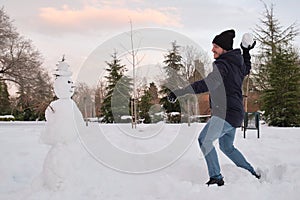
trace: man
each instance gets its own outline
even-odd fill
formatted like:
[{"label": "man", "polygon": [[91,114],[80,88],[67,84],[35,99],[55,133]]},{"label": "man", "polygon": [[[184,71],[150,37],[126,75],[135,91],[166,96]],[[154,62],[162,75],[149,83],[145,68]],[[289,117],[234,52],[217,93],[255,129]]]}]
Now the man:
[{"label": "man", "polygon": [[250,72],[251,66],[249,50],[255,47],[255,41],[251,44],[245,47],[241,45],[243,51],[243,55],[241,54],[241,50],[232,48],[235,35],[235,30],[227,30],[216,36],[215,37],[212,42],[213,46],[212,51],[214,55],[213,71],[208,76],[202,80],[197,81],[182,89],[175,90],[168,95],[168,100],[171,102],[175,102],[178,96],[182,96],[186,94],[209,92],[212,116],[201,132],[198,139],[201,150],[204,154],[208,169],[210,180],[206,183],[207,185],[216,184],[220,186],[224,185],[224,181],[220,171],[220,166],[218,160],[217,153],[212,142],[219,138],[219,146],[222,152],[227,156],[239,167],[246,169],[259,180],[260,175],[256,173],[252,166],[247,161],[240,151],[235,148],[233,144],[235,136],[236,128],[241,126],[244,115],[242,89],[243,78]]}]

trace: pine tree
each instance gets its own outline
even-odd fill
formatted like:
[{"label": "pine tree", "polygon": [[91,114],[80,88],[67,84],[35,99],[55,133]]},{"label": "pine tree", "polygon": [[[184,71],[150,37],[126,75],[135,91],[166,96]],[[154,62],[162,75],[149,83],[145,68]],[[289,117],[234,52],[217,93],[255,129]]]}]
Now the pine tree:
[{"label": "pine tree", "polygon": [[264,91],[263,96],[264,103],[263,104],[263,109],[265,110],[265,114],[269,123],[269,125],[276,126],[286,127],[291,126],[300,126],[300,85],[299,87],[300,79],[300,74],[299,57],[297,53],[292,49],[284,49],[278,48],[275,56],[272,63],[269,67],[269,76],[270,78],[269,83],[270,87]]},{"label": "pine tree", "polygon": [[183,66],[182,61],[182,57],[179,50],[180,46],[176,44],[176,41],[175,41],[170,44],[172,44],[172,48],[173,49],[169,50],[168,54],[165,55],[165,60],[163,61],[165,65],[164,68],[167,74],[168,78],[177,78],[175,77],[179,75],[180,70],[182,70]]},{"label": "pine tree", "polygon": [[257,72],[255,75],[255,79],[257,86],[262,92],[262,99],[261,97],[262,109],[265,111],[264,116],[269,125],[276,126],[300,126],[300,104],[299,100],[300,94],[300,76],[299,53],[295,51],[292,43],[295,37],[299,34],[295,23],[283,30],[278,20],[274,17],[273,6],[272,4],[270,9],[265,5],[265,15],[261,22],[263,26],[257,26],[256,33],[256,39],[261,43],[261,47],[258,59],[259,60]]},{"label": "pine tree", "polygon": [[139,115],[140,119],[144,119],[143,123],[150,123],[151,121],[150,115],[149,113],[150,107],[153,105],[149,102],[151,102],[151,94],[148,87],[144,91],[144,95],[142,96],[140,101],[139,104]]},{"label": "pine tree", "polygon": [[129,109],[130,101],[130,97],[131,85],[132,85],[130,77],[124,75],[126,69],[125,66],[120,64],[120,60],[117,58],[117,54],[116,52],[112,54],[112,62],[105,62],[109,67],[105,70],[109,73],[105,77],[107,81],[106,92],[106,96],[104,97],[103,104],[102,108],[101,108],[103,116],[104,117],[103,122],[110,123],[117,122],[121,122],[121,116],[125,115],[129,115],[130,107]]},{"label": "pine tree", "polygon": [[175,104],[168,102],[166,95],[172,90],[177,89],[183,86],[183,84],[184,80],[182,80],[182,76],[180,73],[182,70],[183,66],[182,61],[182,57],[180,54],[179,50],[180,46],[177,45],[175,40],[173,43],[172,41],[172,48],[165,56],[164,65],[165,63],[164,69],[167,75],[166,83],[162,86],[162,90],[159,92],[164,96],[161,100],[161,104],[162,102],[163,106],[167,113],[172,112],[180,112],[181,110],[179,102],[177,100]]},{"label": "pine tree", "polygon": [[150,115],[151,114],[153,114],[150,110],[152,106],[159,103],[158,92],[158,90],[154,82],[150,83],[149,87],[148,87],[144,89],[144,94],[141,98],[140,102],[139,103],[139,117],[142,119],[144,119],[144,123],[151,123],[152,121]]},{"label": "pine tree", "polygon": [[26,121],[36,120],[32,109],[31,101],[32,103],[31,87],[27,86],[23,80],[20,80],[20,83],[24,83],[20,85],[17,92],[18,95],[17,100],[17,107],[14,112],[15,112],[14,115],[15,116],[17,120]]},{"label": "pine tree", "polygon": [[4,81],[0,81],[0,115],[4,115],[12,113],[11,112],[11,107],[10,103],[9,94],[8,92],[6,83]]},{"label": "pine tree", "polygon": [[103,102],[103,101],[105,94],[105,87],[103,82],[99,82],[99,84],[97,86],[95,93],[95,113],[97,118],[98,116],[98,118],[102,115],[101,110]]},{"label": "pine tree", "polygon": [[39,71],[36,75],[32,88],[33,90],[33,100],[31,103],[33,107],[33,110],[36,116],[37,117],[33,120],[40,119],[38,120],[43,120],[45,119],[45,115],[44,114],[46,109],[50,103],[53,99],[53,92],[49,75],[44,71]]},{"label": "pine tree", "polygon": [[159,103],[158,90],[158,89],[154,82],[151,82],[150,84],[149,91],[151,98],[150,102],[152,105],[157,104]]}]

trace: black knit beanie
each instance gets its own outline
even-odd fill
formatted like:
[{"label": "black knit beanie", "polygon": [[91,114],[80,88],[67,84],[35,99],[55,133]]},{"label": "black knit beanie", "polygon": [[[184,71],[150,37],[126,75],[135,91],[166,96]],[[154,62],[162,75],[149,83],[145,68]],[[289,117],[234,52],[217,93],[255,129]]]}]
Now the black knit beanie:
[{"label": "black knit beanie", "polygon": [[233,48],[233,39],[235,36],[235,32],[232,28],[231,30],[227,30],[216,36],[215,37],[212,42],[213,43],[217,44],[219,46],[225,50],[232,50]]}]

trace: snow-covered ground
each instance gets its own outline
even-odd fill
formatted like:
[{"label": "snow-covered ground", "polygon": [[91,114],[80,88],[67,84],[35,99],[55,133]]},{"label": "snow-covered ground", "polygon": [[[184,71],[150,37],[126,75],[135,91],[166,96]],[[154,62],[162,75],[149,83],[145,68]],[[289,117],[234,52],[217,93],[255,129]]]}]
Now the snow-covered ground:
[{"label": "snow-covered ground", "polygon": [[[70,176],[63,189],[55,191],[47,190],[39,181],[40,174],[43,170],[44,160],[51,147],[40,142],[40,134],[45,128],[45,124],[34,122],[29,123],[15,122],[1,122],[0,127],[0,200],[34,199],[39,200],[68,200],[153,200],[157,199],[166,200],[191,200],[208,199],[237,200],[268,199],[272,200],[285,199],[293,200],[299,199],[300,179],[300,128],[276,128],[262,125],[261,138],[257,139],[255,130],[249,130],[245,140],[241,129],[237,130],[235,144],[254,166],[263,170],[264,176],[262,180],[257,180],[246,171],[236,167],[218,150],[222,172],[226,185],[222,187],[212,186],[208,187],[204,184],[208,179],[206,165],[197,143],[197,135],[202,128],[204,124],[194,124],[190,127],[177,124],[161,124],[150,127],[143,125],[136,129],[134,135],[130,135],[130,125],[104,124],[91,123],[87,129],[87,133],[82,135],[85,147],[79,142],[73,145],[73,155],[66,158],[76,170],[70,170]],[[177,141],[178,151],[175,156],[156,157],[160,160],[156,162],[149,161],[149,168],[138,162],[135,157],[131,162],[130,157],[121,157],[115,162],[118,157],[109,154],[117,154],[112,149],[108,150],[103,141],[105,139],[113,144],[116,149],[130,154],[143,156],[150,152],[165,154],[164,149]],[[187,135],[192,143],[184,139],[184,130],[192,129],[195,135]],[[97,132],[101,132],[102,141],[98,136]],[[177,137],[179,132],[183,130],[181,136]],[[181,141],[186,144],[180,147]],[[135,169],[137,173],[133,173]]]}]

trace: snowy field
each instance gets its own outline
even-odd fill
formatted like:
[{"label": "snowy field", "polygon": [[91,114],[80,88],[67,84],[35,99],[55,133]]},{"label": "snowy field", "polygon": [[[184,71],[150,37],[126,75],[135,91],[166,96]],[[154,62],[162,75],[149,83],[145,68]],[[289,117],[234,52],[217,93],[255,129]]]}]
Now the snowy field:
[{"label": "snowy field", "polygon": [[[198,200],[202,199],[215,200],[251,200],[277,200],[286,199],[293,200],[299,199],[300,179],[300,128],[275,128],[262,125],[261,138],[257,139],[255,130],[249,130],[244,140],[242,131],[238,128],[235,142],[235,146],[239,148],[254,167],[259,168],[264,172],[262,180],[257,180],[246,171],[236,167],[218,150],[222,172],[226,185],[222,187],[212,186],[208,187],[204,184],[208,179],[206,165],[198,146],[197,137],[192,137],[193,141],[188,149],[184,149],[181,154],[177,152],[178,156],[171,163],[166,161],[165,165],[161,167],[166,158],[160,158],[156,169],[152,167],[146,174],[139,167],[141,163],[120,158],[118,167],[116,163],[108,164],[98,159],[102,152],[111,154],[112,150],[107,151],[104,142],[97,137],[97,132],[101,131],[106,138],[117,147],[123,149],[127,152],[138,152],[143,155],[169,145],[171,141],[181,139],[175,137],[178,130],[192,128],[198,133],[202,128],[204,124],[194,124],[190,127],[179,125],[162,124],[149,128],[156,134],[150,135],[145,134],[143,126],[138,127],[135,134],[142,134],[138,141],[134,136],[124,134],[131,125],[106,125],[90,124],[85,135],[86,143],[91,142],[83,148],[80,142],[73,145],[73,154],[64,160],[70,162],[69,176],[62,189],[55,191],[44,188],[39,179],[44,166],[44,160],[51,146],[44,144],[40,141],[40,134],[45,128],[45,124],[34,122],[29,123],[13,122],[1,122],[0,127],[0,200],[18,200],[22,199],[51,200],[156,200]],[[135,166],[138,173],[132,173]]]}]

